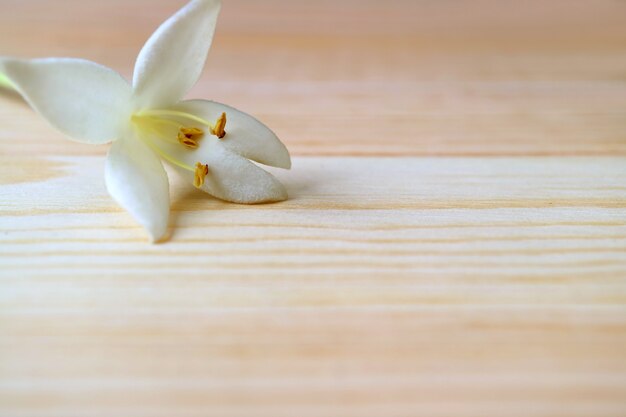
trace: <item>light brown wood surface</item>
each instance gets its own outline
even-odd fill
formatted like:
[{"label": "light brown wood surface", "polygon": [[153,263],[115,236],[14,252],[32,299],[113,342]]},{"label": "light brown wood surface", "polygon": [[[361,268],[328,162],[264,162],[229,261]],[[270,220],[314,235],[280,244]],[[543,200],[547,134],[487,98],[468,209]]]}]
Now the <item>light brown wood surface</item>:
[{"label": "light brown wood surface", "polygon": [[[619,1],[515,1],[226,0],[205,75],[190,95],[223,101],[260,117],[278,133],[294,155],[293,170],[275,172],[287,186],[291,199],[274,205],[240,206],[214,200],[175,178],[172,185],[171,241],[158,245],[147,244],[142,230],[107,196],[102,169],[107,146],[76,145],[55,132],[18,98],[7,93],[0,96],[0,417],[134,416],[374,417],[453,416],[626,416],[626,3]],[[0,0],[0,56],[80,56],[107,64],[129,77],[137,51],[155,27],[185,1]]]}]

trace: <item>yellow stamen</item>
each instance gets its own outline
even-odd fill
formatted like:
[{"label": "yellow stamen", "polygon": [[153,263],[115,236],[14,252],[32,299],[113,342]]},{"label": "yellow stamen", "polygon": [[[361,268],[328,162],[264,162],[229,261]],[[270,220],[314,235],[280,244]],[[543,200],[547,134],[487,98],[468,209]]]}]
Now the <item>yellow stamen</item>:
[{"label": "yellow stamen", "polygon": [[194,178],[194,186],[197,188],[201,188],[204,183],[205,178],[208,174],[209,170],[208,165],[198,162],[195,167]]},{"label": "yellow stamen", "polygon": [[178,134],[178,141],[183,145],[191,149],[196,149],[198,146],[198,141],[203,137],[204,133],[201,129],[190,127],[192,128],[185,127],[181,127]]},{"label": "yellow stamen", "polygon": [[226,124],[226,113],[222,113],[220,117],[217,120],[214,126],[211,130],[211,133],[215,135],[220,139],[224,137],[226,133],[224,129]]},{"label": "yellow stamen", "polygon": [[[158,138],[166,142],[175,144],[179,143],[189,148],[194,149],[198,147],[199,140],[204,136],[205,132],[202,128],[185,126],[180,123],[178,119],[186,119],[201,126],[206,126],[209,131],[213,132],[213,127],[209,122],[194,115],[185,112],[165,110],[149,110],[136,113],[131,116],[133,121],[138,123],[138,128],[152,134],[154,136],[146,135],[144,131],[138,135],[139,139],[143,141],[158,154],[162,158],[174,165],[186,170],[194,173],[194,186],[198,188],[202,187],[209,172],[209,166],[199,162],[192,166],[188,165],[175,157],[175,154],[171,154],[160,147],[152,138]],[[175,140],[172,130],[168,131],[160,128],[159,124],[169,125],[178,128],[178,133]],[[223,120],[221,127],[222,132],[225,124],[225,115],[222,115]]]}]

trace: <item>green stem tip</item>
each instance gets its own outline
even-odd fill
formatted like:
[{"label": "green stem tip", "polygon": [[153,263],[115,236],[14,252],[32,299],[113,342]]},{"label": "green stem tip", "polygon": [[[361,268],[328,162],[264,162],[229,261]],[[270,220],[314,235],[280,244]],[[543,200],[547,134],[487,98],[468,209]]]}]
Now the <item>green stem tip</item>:
[{"label": "green stem tip", "polygon": [[0,88],[2,88],[12,90],[14,89],[14,85],[13,84],[6,75],[0,72]]}]

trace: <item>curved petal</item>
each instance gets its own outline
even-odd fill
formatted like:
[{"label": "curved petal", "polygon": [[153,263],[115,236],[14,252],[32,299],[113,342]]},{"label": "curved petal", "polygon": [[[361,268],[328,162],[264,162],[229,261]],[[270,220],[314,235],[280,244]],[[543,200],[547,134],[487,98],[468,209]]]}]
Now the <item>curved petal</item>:
[{"label": "curved petal", "polygon": [[0,72],[4,73],[14,88],[24,97],[26,101],[55,127],[75,140],[95,144],[106,143],[118,137],[129,114],[131,90],[127,82],[115,71],[90,61],[70,58],[54,58],[27,60],[4,58],[0,60]]},{"label": "curved petal", "polygon": [[283,185],[272,175],[246,159],[225,149],[218,141],[214,138],[215,146],[202,161],[209,165],[209,173],[201,189],[218,198],[237,203],[250,204],[282,201],[287,199],[287,193]]},{"label": "curved petal", "polygon": [[221,6],[219,0],[193,0],[171,17],[159,27],[146,43],[139,54],[134,71],[133,89],[139,107],[161,107],[170,105],[180,100],[197,81],[202,71],[212,40],[219,11]]},{"label": "curved petal", "polygon": [[226,135],[221,142],[228,149],[244,157],[269,166],[290,169],[291,163],[289,153],[286,147],[268,127],[250,115],[229,106],[216,102],[204,100],[192,100],[179,103],[174,108],[178,110],[197,115],[206,120],[215,121],[223,112],[227,115]]},{"label": "curved petal", "polygon": [[[248,160],[232,152],[224,147],[219,139],[214,136],[209,136],[202,139],[200,147],[195,150],[189,150],[179,145],[164,143],[160,144],[161,149],[178,160],[193,168],[197,162],[208,165],[209,172],[201,189],[206,192],[220,199],[236,203],[249,204],[263,203],[287,200],[287,193],[283,185],[272,175]],[[195,173],[176,167],[191,183]]]},{"label": "curved petal", "polygon": [[169,185],[167,175],[157,155],[146,145],[138,139],[130,137],[121,139],[113,143],[107,157],[105,172],[106,186],[112,197],[136,219],[148,232],[153,242],[162,238],[167,230],[169,214]]}]

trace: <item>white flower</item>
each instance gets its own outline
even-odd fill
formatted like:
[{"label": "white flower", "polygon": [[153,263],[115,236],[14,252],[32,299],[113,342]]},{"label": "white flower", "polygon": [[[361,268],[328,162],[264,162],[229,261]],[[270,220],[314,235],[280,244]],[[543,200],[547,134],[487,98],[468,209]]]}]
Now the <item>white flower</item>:
[{"label": "white flower", "polygon": [[247,159],[271,166],[289,169],[291,164],[288,151],[272,131],[251,116],[226,105],[206,100],[180,101],[199,78],[211,43],[220,6],[219,0],[193,0],[160,26],[143,47],[136,61],[132,86],[113,70],[89,61],[70,58],[53,58],[26,60],[0,57],[0,73],[4,74],[3,84],[13,87],[44,117],[54,126],[72,138],[84,143],[99,144],[113,142],[106,161],[105,178],[108,191],[148,232],[154,242],[166,235],[169,213],[169,183],[160,159],[165,160],[185,175],[199,188],[220,199],[247,204],[278,201],[288,198],[285,189],[275,178]]}]

